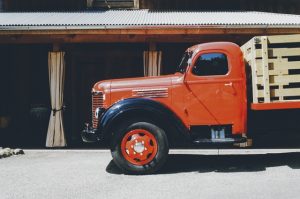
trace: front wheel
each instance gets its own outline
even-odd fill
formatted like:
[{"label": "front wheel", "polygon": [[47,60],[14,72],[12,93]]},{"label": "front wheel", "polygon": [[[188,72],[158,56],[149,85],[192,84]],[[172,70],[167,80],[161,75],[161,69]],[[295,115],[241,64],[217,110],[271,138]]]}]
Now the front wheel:
[{"label": "front wheel", "polygon": [[126,173],[133,174],[148,174],[153,173],[160,169],[166,161],[169,149],[167,137],[163,129],[154,124],[146,122],[133,122],[133,123],[124,125],[116,132],[113,137],[112,146],[111,150],[113,159],[117,166]]}]

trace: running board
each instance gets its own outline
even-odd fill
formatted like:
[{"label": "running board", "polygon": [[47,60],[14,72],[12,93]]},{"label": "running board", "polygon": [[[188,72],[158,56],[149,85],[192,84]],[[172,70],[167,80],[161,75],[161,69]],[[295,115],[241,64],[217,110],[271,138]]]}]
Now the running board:
[{"label": "running board", "polygon": [[192,142],[195,144],[225,144],[242,143],[247,141],[247,139],[245,138],[221,138],[219,139],[196,139]]}]

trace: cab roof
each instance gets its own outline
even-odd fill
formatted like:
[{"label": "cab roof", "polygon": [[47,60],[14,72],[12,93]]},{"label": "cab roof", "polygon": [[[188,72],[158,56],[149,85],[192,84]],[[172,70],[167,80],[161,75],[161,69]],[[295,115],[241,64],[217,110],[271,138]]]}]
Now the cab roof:
[{"label": "cab roof", "polygon": [[206,43],[198,44],[188,48],[186,51],[186,52],[191,51],[194,53],[196,53],[201,50],[214,50],[218,49],[219,50],[234,51],[239,50],[240,52],[240,48],[237,44],[230,42],[209,42],[211,43]]}]

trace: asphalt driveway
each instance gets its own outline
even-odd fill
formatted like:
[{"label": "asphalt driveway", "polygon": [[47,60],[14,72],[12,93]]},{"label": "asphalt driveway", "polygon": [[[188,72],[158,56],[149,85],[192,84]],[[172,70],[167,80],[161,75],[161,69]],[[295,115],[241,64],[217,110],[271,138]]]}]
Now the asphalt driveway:
[{"label": "asphalt driveway", "polygon": [[77,198],[99,198],[103,199],[140,198],[161,198],[165,199],[184,198],[244,198],[300,198],[300,150],[289,149],[285,150],[278,149],[274,150],[223,150],[191,150],[187,151],[177,150],[172,151],[167,163],[163,170],[159,174],[143,176],[130,176],[121,174],[117,167],[112,163],[109,151],[103,150],[26,150],[24,155],[0,159],[0,199],[24,198],[28,199]]}]

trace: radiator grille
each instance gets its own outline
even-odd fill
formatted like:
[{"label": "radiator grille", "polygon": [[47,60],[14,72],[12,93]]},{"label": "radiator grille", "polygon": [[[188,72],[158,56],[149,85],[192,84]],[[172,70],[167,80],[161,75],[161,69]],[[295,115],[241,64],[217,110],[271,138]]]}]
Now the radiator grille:
[{"label": "radiator grille", "polygon": [[103,108],[104,103],[103,94],[102,92],[97,92],[99,93],[93,93],[92,96],[92,124],[93,128],[97,128],[98,127],[98,123],[99,119],[95,117],[95,112],[97,108]]}]

